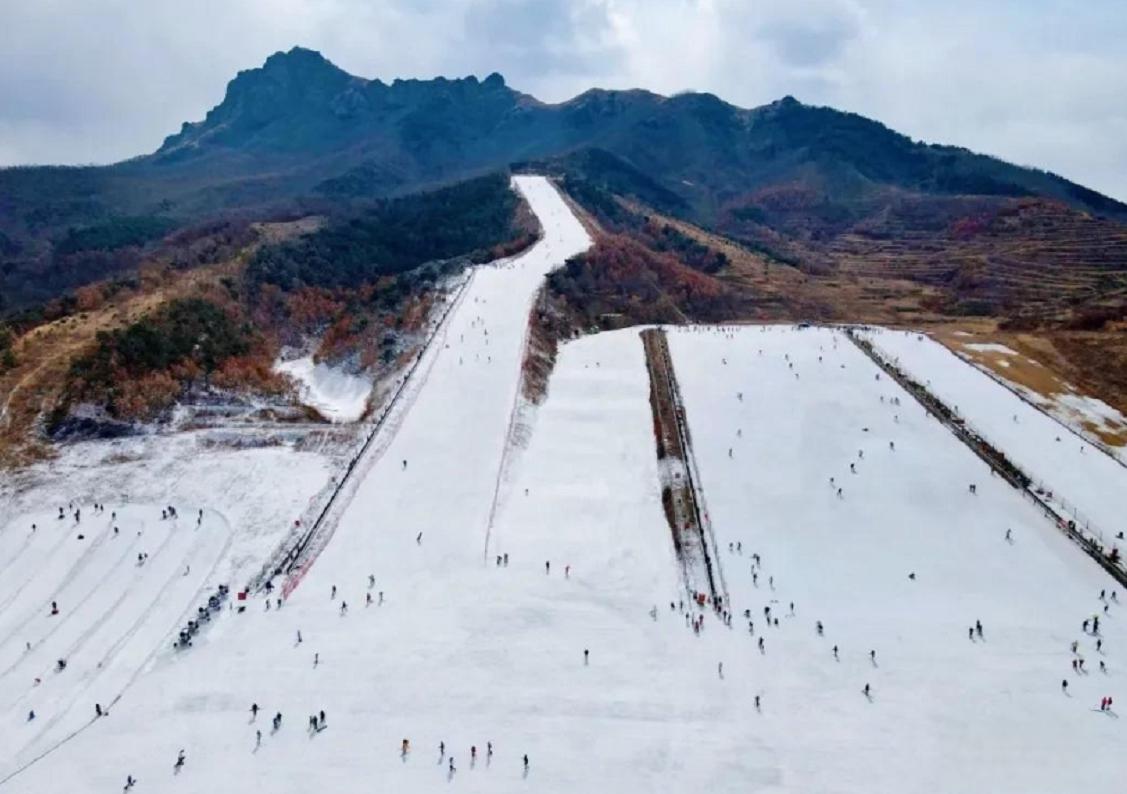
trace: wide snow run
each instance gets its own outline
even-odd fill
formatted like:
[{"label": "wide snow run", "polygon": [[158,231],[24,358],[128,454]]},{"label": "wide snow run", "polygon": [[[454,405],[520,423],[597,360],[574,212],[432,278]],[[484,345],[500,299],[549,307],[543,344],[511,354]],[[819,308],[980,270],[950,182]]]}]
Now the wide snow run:
[{"label": "wide snow run", "polygon": [[[421,365],[411,403],[372,463],[330,541],[285,603],[255,595],[244,613],[223,612],[186,652],[160,647],[119,703],[38,762],[22,750],[2,759],[0,792],[117,791],[132,774],[138,791],[399,792],[775,791],[816,792],[1051,792],[1102,789],[1123,774],[1124,724],[1097,706],[1121,682],[1126,638],[1117,602],[1097,599],[1113,582],[843,338],[828,330],[702,329],[672,332],[670,343],[734,615],[730,628],[709,611],[696,634],[662,508],[646,368],[636,328],[590,337],[563,346],[533,433],[514,466],[500,467],[518,388],[522,341],[532,297],[545,272],[588,244],[587,236],[550,185],[540,178],[517,178],[546,232],[538,246],[508,263],[478,269]],[[42,730],[21,713],[26,700],[0,714],[15,738]],[[23,697],[30,682],[3,682],[5,698]],[[1080,630],[1094,612],[1102,617],[1099,639]],[[1089,673],[1071,670],[1074,639]],[[50,631],[52,617],[35,615],[28,625]],[[136,615],[149,605],[129,598]],[[35,720],[54,716],[49,702]],[[982,637],[966,634],[981,619]],[[491,522],[495,494],[505,495]]]},{"label": "wide snow run", "polygon": [[278,362],[274,369],[290,376],[299,384],[299,397],[304,404],[314,408],[326,418],[334,422],[351,422],[360,419],[366,410],[372,387],[372,380],[365,376],[351,374],[325,363],[314,363],[313,356],[305,356],[300,358]]},{"label": "wide snow run", "polygon": [[1127,528],[1127,466],[1075,435],[1055,419],[1022,400],[987,375],[950,352],[947,348],[922,334],[884,329],[868,332],[868,338],[882,352],[960,414],[970,426],[1003,451],[1045,490],[1052,493],[1053,500],[1108,547],[1115,545],[1115,535]]}]

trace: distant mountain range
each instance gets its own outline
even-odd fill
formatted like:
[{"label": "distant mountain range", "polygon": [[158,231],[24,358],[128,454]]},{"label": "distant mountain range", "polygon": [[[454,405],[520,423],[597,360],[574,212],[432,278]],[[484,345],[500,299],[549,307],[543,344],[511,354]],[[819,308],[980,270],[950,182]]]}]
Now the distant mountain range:
[{"label": "distant mountain range", "polygon": [[289,208],[295,200],[331,202],[399,195],[519,164],[563,171],[594,168],[632,175],[619,193],[646,190],[650,206],[712,228],[762,227],[776,233],[814,238],[856,227],[912,197],[1039,197],[1060,202],[1076,210],[1118,220],[1127,219],[1127,205],[1053,174],[1016,166],[960,148],[919,143],[859,115],[804,105],[790,96],[756,109],[740,109],[710,94],[690,93],[667,97],[641,90],[615,91],[593,89],[563,103],[548,104],[508,87],[502,77],[380,81],[351,76],[314,51],[296,48],[270,56],[262,67],[241,72],[229,83],[224,99],[199,122],[186,123],[154,153],[105,167],[31,167],[0,170],[0,274],[20,271],[26,276],[61,244],[73,248],[74,235],[114,219],[131,218],[129,229],[158,229],[234,212],[255,217]]}]

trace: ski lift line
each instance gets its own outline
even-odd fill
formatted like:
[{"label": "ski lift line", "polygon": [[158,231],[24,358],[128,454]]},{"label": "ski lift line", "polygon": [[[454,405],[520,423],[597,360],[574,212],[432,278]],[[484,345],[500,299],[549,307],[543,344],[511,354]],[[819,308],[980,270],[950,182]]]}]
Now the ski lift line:
[{"label": "ski lift line", "polygon": [[667,363],[668,384],[673,402],[677,430],[681,438],[681,445],[686,465],[686,474],[693,497],[692,506],[701,538],[705,562],[715,603],[717,596],[721,597],[726,609],[728,602],[728,596],[714,534],[706,506],[701,509],[704,504],[704,494],[699,471],[692,445],[687,416],[668,345],[666,334],[661,330],[661,347]]},{"label": "ski lift line", "polygon": [[[691,522],[681,521],[681,506],[674,502],[674,541],[679,549],[683,548],[680,535],[682,525],[692,525],[704,567],[705,582],[714,602],[727,603],[727,593],[719,566],[718,555],[714,553],[715,541],[700,509],[701,492],[699,486],[700,478],[690,446],[691,441],[686,424],[684,405],[680,395],[665,331],[659,326],[641,332],[654,396],[655,418],[663,435],[672,431],[678,449],[676,457],[684,466],[686,485],[683,494],[687,499]],[[681,554],[687,587],[691,594],[697,591],[692,568],[687,563],[686,556]],[[664,416],[667,410],[672,412],[670,416]],[[658,397],[659,388],[663,395]]]},{"label": "ski lift line", "polygon": [[[907,378],[895,365],[885,360],[872,343],[856,337],[851,329],[846,329],[845,335],[853,343],[881,369],[892,378],[931,415],[933,415],[973,452],[1019,492],[1029,498],[1053,524],[1123,586],[1127,586],[1127,567],[1122,559],[1118,563],[1112,560],[1094,538],[1081,532],[1035,491],[1036,483],[1018,467],[924,387]],[[929,403],[939,406],[943,411],[934,410]],[[1102,539],[1102,534],[1096,528],[1095,533]]]},{"label": "ski lift line", "polygon": [[[246,588],[250,592],[260,592],[268,581],[275,575],[284,572],[291,574],[298,569],[301,556],[308,547],[340,495],[360,461],[365,455],[392,415],[418,367],[440,333],[445,337],[448,328],[447,320],[462,301],[477,272],[475,267],[464,280],[434,327],[419,353],[374,423],[371,431],[358,451],[351,459],[314,520],[305,523],[305,527],[297,538],[284,541]],[[291,593],[304,574],[304,567],[289,588]]]},{"label": "ski lift line", "polygon": [[[681,568],[683,582],[687,593],[691,596],[698,591],[687,555],[679,528],[685,524],[682,518],[682,507],[681,500],[670,490],[673,501],[671,507],[676,526],[671,527],[676,556]],[[658,386],[658,376],[654,364],[654,356],[651,350],[651,345],[644,332],[639,334],[642,340],[647,371],[649,379],[652,408],[658,423],[658,429],[661,433],[663,447],[665,443],[664,423],[655,415],[661,411],[660,402],[657,392]]]},{"label": "ski lift line", "polygon": [[[475,269],[463,283],[453,301],[449,303],[432,333],[416,356],[361,448],[348,465],[337,486],[305,535],[284,562],[287,573],[292,572],[322,526],[334,505],[360,463],[385,428],[390,427],[393,432],[398,430],[399,422],[388,423],[392,417],[401,418],[399,410],[401,399],[408,391],[409,386],[414,387],[415,375],[425,359],[429,359],[428,374],[438,356],[427,356],[433,348],[433,342],[441,334],[445,340],[448,329],[447,321],[453,311],[459,306],[475,274]],[[308,569],[308,560],[301,574]],[[296,581],[289,591],[296,587]],[[385,444],[380,454],[387,448]]]}]

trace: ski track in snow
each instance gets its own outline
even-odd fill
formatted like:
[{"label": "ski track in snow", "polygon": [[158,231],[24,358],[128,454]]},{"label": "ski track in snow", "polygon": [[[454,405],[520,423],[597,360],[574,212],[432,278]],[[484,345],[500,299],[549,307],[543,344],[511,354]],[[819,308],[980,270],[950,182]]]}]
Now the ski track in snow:
[{"label": "ski track in snow", "polygon": [[[1115,695],[1127,666],[1127,635],[1114,602],[1103,620],[1104,655],[1079,623],[1103,608],[1097,594],[1116,585],[1026,502],[834,330],[785,328],[673,329],[669,340],[715,539],[735,614],[730,629],[709,612],[699,637],[686,626],[679,569],[662,507],[645,363],[637,328],[592,336],[564,345],[528,444],[503,472],[505,497],[489,517],[517,390],[527,307],[545,272],[588,244],[588,237],[545,179],[516,178],[546,230],[543,240],[521,258],[478,270],[404,413],[395,419],[339,516],[334,535],[280,610],[252,597],[245,613],[223,612],[184,653],[167,649],[169,627],[134,646],[113,682],[91,682],[37,708],[46,727],[22,721],[33,700],[0,677],[0,692],[18,701],[0,717],[1,778],[54,746],[53,752],[0,785],[2,792],[118,791],[129,773],[139,779],[137,791],[412,792],[458,789],[487,792],[543,791],[1054,792],[1101,788],[1122,776],[1123,723],[1097,709],[1100,696]],[[154,572],[149,594],[115,602],[123,623],[144,619],[149,603],[181,621],[207,589],[166,594]],[[186,550],[230,571],[219,537]],[[107,718],[83,721],[105,691],[127,691]],[[234,523],[228,542],[268,554],[270,534],[260,529],[253,547]],[[1092,673],[1073,674],[1068,643],[1076,639]],[[325,709],[325,729],[310,733],[306,716]],[[1004,390],[993,396],[1010,413],[1020,401]],[[457,764],[452,774],[437,749],[441,740]],[[965,636],[976,619],[984,623],[984,640]],[[188,762],[177,776],[171,768],[180,747]],[[276,711],[284,716],[276,734],[268,723]],[[763,560],[753,581],[751,554]],[[780,626],[765,626],[765,606]]]}]

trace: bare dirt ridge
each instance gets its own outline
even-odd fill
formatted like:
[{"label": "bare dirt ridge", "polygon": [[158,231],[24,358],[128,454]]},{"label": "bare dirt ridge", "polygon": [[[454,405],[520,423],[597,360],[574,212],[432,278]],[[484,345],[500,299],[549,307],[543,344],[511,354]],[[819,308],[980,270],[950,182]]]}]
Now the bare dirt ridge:
[{"label": "bare dirt ridge", "polygon": [[690,441],[685,423],[684,412],[665,332],[660,329],[645,329],[641,335],[650,382],[650,399],[659,466],[662,478],[662,501],[687,589],[691,596],[706,590],[711,603],[717,607],[726,606],[727,600],[717,556],[711,552],[705,517],[692,473]]}]

